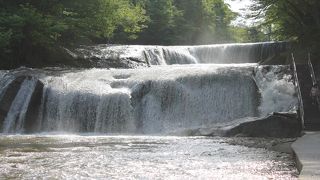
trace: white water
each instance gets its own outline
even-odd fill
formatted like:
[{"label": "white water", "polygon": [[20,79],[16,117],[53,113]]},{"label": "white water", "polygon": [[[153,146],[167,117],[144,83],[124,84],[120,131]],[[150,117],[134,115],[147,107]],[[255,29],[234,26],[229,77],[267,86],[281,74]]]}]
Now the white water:
[{"label": "white water", "polygon": [[[291,80],[291,75],[284,72],[288,70],[288,66],[278,66],[266,67],[255,64],[221,64],[199,65],[185,65],[157,66],[141,69],[116,69],[112,70],[100,69],[77,70],[69,72],[61,72],[54,76],[46,75],[40,75],[41,79],[45,84],[41,106],[39,112],[39,118],[35,122],[37,131],[42,132],[58,131],[63,132],[84,132],[133,134],[166,134],[190,128],[203,128],[218,123],[223,123],[246,117],[261,117],[273,112],[286,112],[294,110],[297,103],[294,86]],[[16,97],[4,122],[3,132],[10,133],[23,133],[25,116],[31,96],[35,87],[35,79],[24,81]]]},{"label": "white water", "polygon": [[[203,128],[216,123],[227,122],[246,117],[261,117],[273,112],[285,112],[295,110],[297,102],[291,76],[288,72],[288,66],[280,66],[264,67],[253,63],[249,64],[244,62],[255,62],[279,53],[285,47],[285,43],[253,43],[249,44],[231,44],[196,46],[97,46],[80,50],[84,56],[107,60],[112,59],[130,59],[136,61],[146,61],[152,66],[148,68],[132,69],[95,69],[60,71],[24,69],[14,71],[10,73],[0,72],[0,98],[13,77],[25,74],[37,76],[45,84],[38,119],[33,121],[38,132],[60,131],[65,132],[85,132],[131,134],[166,134],[174,131],[192,128]],[[10,108],[4,123],[2,132],[9,133],[24,132],[24,122],[30,99],[36,85],[36,79],[24,81]],[[185,65],[170,65],[172,64],[187,64]],[[220,64],[222,63],[236,63],[234,64]]]},{"label": "white water", "polygon": [[103,66],[104,61],[115,60],[133,60],[137,62],[146,62],[151,65],[161,65],[184,64],[216,64],[239,63],[255,63],[275,56],[287,49],[287,43],[277,43],[267,42],[265,43],[223,44],[192,46],[151,46],[129,45],[102,45],[90,47],[84,47],[77,50],[80,55],[87,59],[91,59],[99,64]]},{"label": "white water", "polygon": [[[239,62],[258,62],[266,50],[255,51],[256,44],[248,44],[244,50],[234,45],[226,45],[187,47],[166,47],[114,46],[110,49],[98,45],[96,51],[90,51],[90,56],[101,56],[101,59],[116,58],[135,58],[140,61],[148,60],[151,68],[131,69],[112,69],[50,70],[20,69],[10,72],[0,72],[0,99],[15,76],[28,75],[21,85],[4,122],[2,132],[7,133],[0,135],[0,179],[161,179],[295,179],[297,173],[290,155],[261,149],[227,144],[228,139],[218,138],[160,136],[132,136],[132,134],[159,134],[164,135],[190,129],[210,127],[215,124],[228,122],[237,119],[264,115],[274,112],[295,110],[297,103],[294,86],[287,66],[259,66],[255,64],[244,64]],[[44,87],[38,119],[29,121],[25,119],[38,79],[44,83]],[[25,121],[34,123],[35,131],[43,134],[25,135],[6,135],[10,133],[24,133]],[[204,64],[231,62],[239,64]],[[122,136],[105,136],[105,134],[114,134]],[[57,133],[70,135],[48,135]],[[170,65],[171,64],[189,64],[187,65]],[[36,76],[30,79],[29,75]],[[235,143],[240,139],[234,139]]]},{"label": "white water", "polygon": [[259,110],[262,116],[267,114],[271,112],[283,112],[296,111],[298,107],[298,102],[297,98],[292,98],[296,96],[296,91],[293,81],[292,74],[285,73],[283,72],[288,71],[288,67],[284,66],[272,66],[266,67],[270,70],[266,70],[264,66],[261,66],[257,68],[255,77],[256,81],[261,93],[262,99],[261,103],[259,107]]},{"label": "white water", "polygon": [[45,77],[46,84],[44,94],[44,99],[41,112],[43,112],[40,121],[42,131],[94,132],[115,133],[166,133],[180,128],[201,127],[212,123],[231,120],[248,116],[256,116],[258,90],[255,85],[252,75],[255,65],[212,65],[176,66],[129,70],[114,70],[94,69],[64,74],[59,77]]},{"label": "white water", "polygon": [[[291,111],[296,102],[294,95],[294,87],[290,79],[279,79],[269,74],[270,79],[266,80],[261,77],[261,69],[255,64],[241,64],[231,65],[193,65],[159,66],[145,69],[123,70],[116,70],[95,69],[64,73],[60,76],[46,76],[42,81],[46,83],[38,123],[38,131],[88,132],[111,133],[165,134],[182,129],[206,127],[216,123],[226,122],[245,117],[263,116],[269,113],[283,111]],[[254,83],[258,80],[259,89]],[[283,89],[277,88],[281,84]],[[276,87],[275,91],[269,91]]]},{"label": "white water", "polygon": [[0,71],[0,99],[2,99],[2,96],[5,94],[3,94],[8,87],[9,84],[14,80],[14,76],[10,75],[7,71]]}]

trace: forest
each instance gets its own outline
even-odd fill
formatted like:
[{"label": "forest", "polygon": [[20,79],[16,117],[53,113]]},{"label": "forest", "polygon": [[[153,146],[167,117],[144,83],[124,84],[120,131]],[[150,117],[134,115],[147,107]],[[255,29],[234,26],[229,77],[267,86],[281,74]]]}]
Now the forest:
[{"label": "forest", "polygon": [[231,23],[239,14],[232,12],[228,4],[221,0],[96,0],[90,1],[84,0],[0,0],[0,68],[14,68],[22,65],[26,66],[39,67],[61,62],[55,62],[57,54],[62,61],[64,56],[60,54],[61,48],[72,48],[80,45],[101,44],[134,44],[157,45],[191,45],[220,43],[243,42],[279,41],[292,41],[304,49],[316,53],[320,43],[320,1],[316,0],[255,0],[250,9],[252,13],[246,18],[262,18],[262,22],[249,26],[236,26]]}]

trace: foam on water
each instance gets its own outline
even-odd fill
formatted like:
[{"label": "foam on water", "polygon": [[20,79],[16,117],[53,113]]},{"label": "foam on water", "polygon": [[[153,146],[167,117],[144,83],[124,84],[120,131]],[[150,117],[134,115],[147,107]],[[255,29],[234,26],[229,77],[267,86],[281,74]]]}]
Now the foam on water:
[{"label": "foam on water", "polygon": [[298,101],[296,93],[295,84],[294,86],[292,74],[284,73],[289,71],[288,66],[260,66],[256,68],[256,73],[255,77],[256,81],[261,93],[262,99],[261,103],[259,107],[259,110],[262,116],[267,114],[271,112],[285,112],[296,111],[298,107]]}]

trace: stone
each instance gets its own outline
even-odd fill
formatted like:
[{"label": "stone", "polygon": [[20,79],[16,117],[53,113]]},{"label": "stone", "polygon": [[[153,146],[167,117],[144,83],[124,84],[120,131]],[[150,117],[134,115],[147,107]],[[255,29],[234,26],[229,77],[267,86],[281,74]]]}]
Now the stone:
[{"label": "stone", "polygon": [[10,110],[11,105],[17,94],[21,86],[21,85],[26,77],[24,76],[19,76],[9,84],[8,88],[6,89],[2,97],[2,99],[0,99],[0,131],[2,128],[2,126],[5,119],[9,110]]},{"label": "stone", "polygon": [[[11,107],[12,103],[14,100],[21,87],[21,85],[24,81],[24,80],[32,78],[31,76],[18,76],[9,84],[2,97],[2,99],[0,99],[0,130],[2,130],[4,121]],[[38,110],[41,103],[42,93],[44,84],[41,81],[37,80],[35,89],[32,94],[31,98],[26,115],[25,123],[27,132],[30,132],[34,123],[33,123],[37,118],[38,114]]]},{"label": "stone", "polygon": [[237,125],[238,126],[230,127],[224,132],[223,136],[235,136],[239,134],[246,137],[269,137],[284,138],[299,137],[301,133],[302,127],[301,129],[301,124],[298,118],[297,117],[284,114],[275,113],[273,114],[268,116],[264,118],[256,119],[252,121],[243,122]]},{"label": "stone", "polygon": [[306,134],[300,138],[298,138],[298,140],[292,144],[292,148],[294,152],[296,160],[297,167],[300,173],[299,178],[299,179],[308,180],[316,180],[320,179],[320,132],[318,131],[316,132],[306,132]]},{"label": "stone", "polygon": [[25,131],[26,133],[30,133],[34,132],[36,128],[37,122],[38,117],[41,103],[42,99],[43,89],[44,85],[41,81],[37,80],[34,92],[32,94],[29,104],[28,109],[26,113],[25,126],[24,125]]},{"label": "stone", "polygon": [[240,119],[235,120],[227,123],[217,124],[207,128],[203,128],[187,129],[179,131],[172,133],[173,135],[196,136],[211,136],[234,137],[252,137],[267,138],[271,137],[276,138],[291,138],[300,137],[302,129],[300,121],[296,114],[284,113],[274,113],[268,116],[259,118],[257,117],[248,117]]}]

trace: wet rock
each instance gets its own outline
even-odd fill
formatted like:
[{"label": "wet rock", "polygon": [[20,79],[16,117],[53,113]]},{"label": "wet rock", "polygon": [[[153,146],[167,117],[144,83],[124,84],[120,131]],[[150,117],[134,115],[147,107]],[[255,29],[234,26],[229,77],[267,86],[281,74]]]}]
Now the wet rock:
[{"label": "wet rock", "polygon": [[[86,66],[84,67],[107,68],[127,68],[132,69],[130,68],[148,67],[148,62],[144,58],[142,53],[137,56],[135,55],[131,56],[127,54],[130,50],[129,46],[125,46],[103,45],[97,45],[95,46],[82,46],[79,48],[72,50],[67,50],[68,54],[77,62],[84,64],[85,62]],[[84,66],[79,66],[82,67]]]},{"label": "wet rock", "polygon": [[2,126],[5,119],[9,110],[10,110],[11,105],[19,90],[21,86],[21,85],[26,77],[25,76],[21,76],[19,77],[18,77],[10,83],[10,84],[3,94],[2,99],[0,99],[0,129],[2,129]]},{"label": "wet rock", "polygon": [[293,154],[293,152],[291,146],[292,142],[287,142],[283,143],[280,143],[271,147],[270,150],[277,151],[277,152],[281,152],[289,154]]},{"label": "wet rock", "polygon": [[[0,130],[1,128],[2,130],[4,121],[9,111],[14,100],[20,89],[22,84],[26,79],[30,79],[34,77],[28,76],[18,76],[9,84],[7,89],[3,93],[2,99],[0,99]],[[26,130],[28,131],[33,128],[32,127],[33,122],[37,119],[38,114],[38,110],[41,103],[42,94],[43,86],[44,86],[42,82],[38,80],[37,80],[36,84],[35,89],[32,93],[31,99],[28,108],[25,121],[26,123]]]},{"label": "wet rock", "polygon": [[235,136],[241,134],[241,136],[250,137],[270,137],[285,138],[296,137],[300,136],[301,130],[301,125],[297,117],[293,115],[285,114],[275,113],[271,115],[264,118],[257,119],[239,123],[238,125],[229,127],[226,129],[224,129],[223,136],[228,136],[226,137]]},{"label": "wet rock", "polygon": [[283,113],[274,113],[266,117],[259,118],[257,117],[249,117],[235,120],[231,122],[213,125],[212,127],[204,128],[186,129],[172,133],[170,133],[174,135],[193,136],[211,136],[234,137],[253,137],[266,138],[270,137],[277,138],[288,138],[299,137],[301,134],[301,130],[302,130],[300,122],[296,115],[297,114]]},{"label": "wet rock", "polygon": [[44,84],[41,81],[37,80],[35,88],[33,93],[32,94],[29,104],[28,109],[26,113],[25,126],[25,132],[28,133],[34,132],[36,127],[36,121],[38,118],[39,111],[41,103],[43,91]]}]

